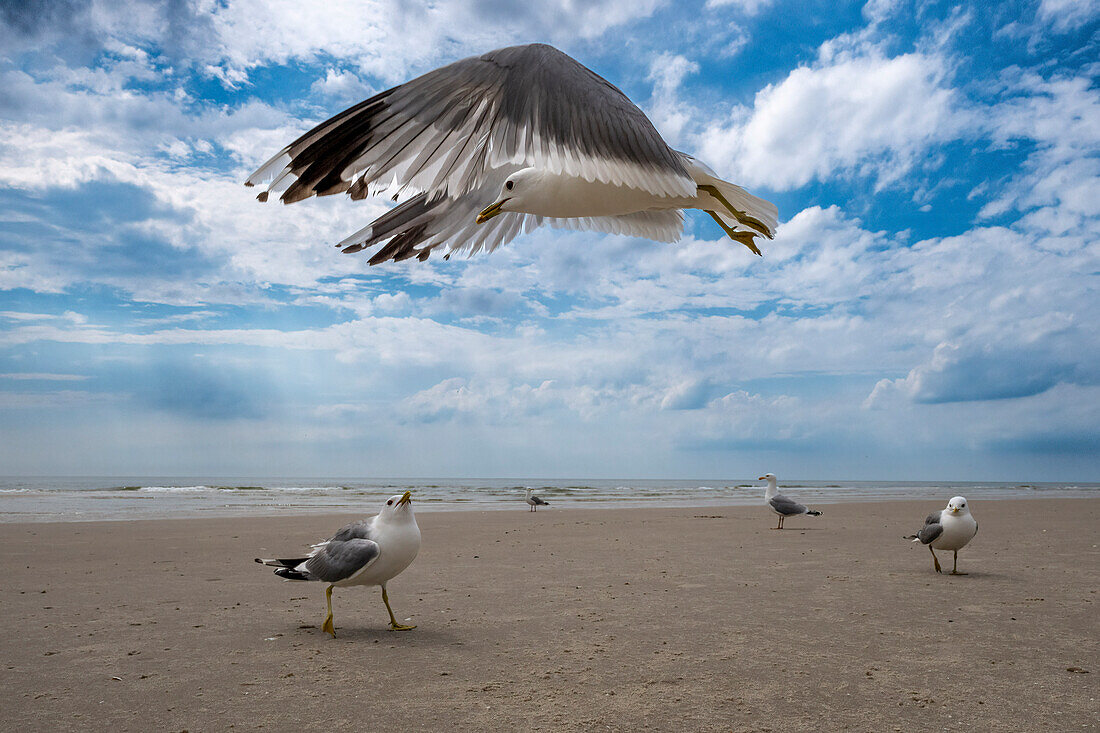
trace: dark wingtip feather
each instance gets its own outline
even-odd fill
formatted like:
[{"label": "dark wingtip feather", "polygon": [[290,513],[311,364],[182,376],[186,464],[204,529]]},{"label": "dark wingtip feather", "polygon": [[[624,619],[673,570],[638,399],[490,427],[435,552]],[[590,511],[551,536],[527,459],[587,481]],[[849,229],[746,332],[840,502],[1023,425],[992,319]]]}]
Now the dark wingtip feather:
[{"label": "dark wingtip feather", "polygon": [[285,204],[290,204],[310,198],[314,193],[311,189],[304,185],[302,185],[300,180],[293,183],[279,199]]},{"label": "dark wingtip feather", "polygon": [[269,196],[269,192],[265,190],[259,193],[256,198],[262,203],[267,203]]}]

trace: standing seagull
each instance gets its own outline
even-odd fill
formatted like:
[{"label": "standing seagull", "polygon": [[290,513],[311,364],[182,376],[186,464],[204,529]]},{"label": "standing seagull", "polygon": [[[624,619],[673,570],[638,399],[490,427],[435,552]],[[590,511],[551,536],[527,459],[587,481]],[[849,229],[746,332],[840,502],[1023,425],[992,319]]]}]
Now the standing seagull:
[{"label": "standing seagull", "polygon": [[396,576],[412,563],[419,551],[421,536],[411,505],[411,492],[407,491],[402,495],[391,496],[377,516],[346,525],[330,539],[313,546],[314,550],[309,556],[293,559],[267,559],[255,558],[255,562],[276,567],[275,574],[288,580],[321,581],[328,583],[326,590],[327,615],[321,629],[335,637],[331,599],[333,588],[360,585],[381,585],[382,598],[389,614],[391,630],[402,631],[416,627],[398,624],[388,600],[386,582]]},{"label": "standing seagull", "polygon": [[532,494],[533,490],[532,488],[527,488],[526,493],[525,500],[531,507],[530,511],[537,511],[537,506],[549,506],[549,502],[545,501],[539,497]]},{"label": "standing seagull", "polygon": [[388,260],[427,259],[433,250],[445,244],[445,253],[490,251],[545,223],[552,227],[622,234],[672,243],[682,236],[684,208],[705,210],[731,238],[760,255],[753,237],[773,238],[779,218],[776,206],[721,178],[699,160],[670,148],[643,112],[616,87],[561,51],[541,43],[500,49],[452,63],[367,99],[313,128],[271,158],[249,177],[244,185],[269,184],[257,197],[263,202],[274,192],[284,203],[345,192],[354,200],[385,191],[411,197],[337,245],[347,254],[385,243],[368,259],[371,266]]},{"label": "standing seagull", "polygon": [[820,511],[812,510],[782,494],[778,493],[776,476],[770,472],[757,479],[767,481],[767,487],[765,495],[765,500],[775,514],[779,516],[778,526],[772,529],[783,529],[783,522],[786,517],[807,514],[813,516],[821,515]]},{"label": "standing seagull", "polygon": [[966,498],[957,495],[949,501],[945,509],[928,515],[922,528],[917,534],[904,537],[913,541],[918,541],[928,546],[933,557],[936,573],[943,572],[933,549],[952,550],[954,554],[953,575],[967,575],[957,571],[957,551],[967,545],[976,534],[979,525],[971,514]]}]

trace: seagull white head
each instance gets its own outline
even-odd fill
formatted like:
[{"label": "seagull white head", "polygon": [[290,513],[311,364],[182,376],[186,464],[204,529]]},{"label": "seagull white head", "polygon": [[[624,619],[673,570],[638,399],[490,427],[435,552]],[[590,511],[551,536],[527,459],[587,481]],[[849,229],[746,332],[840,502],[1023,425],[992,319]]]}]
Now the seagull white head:
[{"label": "seagull white head", "polygon": [[766,473],[765,475],[758,477],[758,480],[763,480],[772,483],[777,480],[775,474],[771,473]]},{"label": "seagull white head", "polygon": [[407,518],[412,516],[411,495],[411,491],[406,491],[404,494],[391,496],[386,502],[379,514],[379,519],[386,521],[389,520],[407,520]]},{"label": "seagull white head", "polygon": [[948,511],[953,514],[960,514],[964,515],[969,514],[969,509],[967,500],[961,496],[956,496],[949,500],[947,507]]},{"label": "seagull white head", "polygon": [[529,212],[542,191],[542,183],[545,173],[539,169],[528,167],[510,174],[502,185],[497,201],[482,210],[476,218],[476,223],[481,224],[504,212]]}]

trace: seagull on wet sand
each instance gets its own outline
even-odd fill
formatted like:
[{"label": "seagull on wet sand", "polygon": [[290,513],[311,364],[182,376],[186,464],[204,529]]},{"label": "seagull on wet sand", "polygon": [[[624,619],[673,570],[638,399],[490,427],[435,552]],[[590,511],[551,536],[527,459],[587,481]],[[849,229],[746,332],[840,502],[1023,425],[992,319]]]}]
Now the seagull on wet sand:
[{"label": "seagull on wet sand", "polygon": [[289,559],[268,559],[256,558],[255,562],[276,567],[275,574],[288,580],[305,581],[321,581],[329,584],[326,589],[327,614],[321,629],[335,637],[331,597],[333,588],[361,585],[379,585],[390,620],[391,630],[402,631],[416,628],[398,623],[388,600],[386,583],[410,565],[418,553],[421,542],[421,535],[412,510],[410,490],[389,498],[378,515],[346,525],[331,538],[316,545],[308,556]]},{"label": "seagull on wet sand", "polygon": [[914,535],[903,537],[927,545],[933,557],[936,573],[942,573],[941,567],[933,549],[950,550],[954,552],[953,575],[967,575],[957,571],[957,551],[967,545],[976,534],[979,525],[971,514],[967,500],[960,495],[949,500],[946,508],[928,515],[921,530]]},{"label": "seagull on wet sand", "polygon": [[783,529],[783,524],[786,517],[805,514],[813,516],[821,515],[820,511],[812,510],[801,504],[778,492],[776,476],[770,472],[757,479],[767,481],[767,487],[765,495],[765,500],[774,513],[779,517],[778,526],[772,529]]},{"label": "seagull on wet sand", "polygon": [[705,210],[730,238],[760,255],[754,237],[773,238],[779,220],[776,206],[719,177],[694,157],[670,148],[644,113],[616,87],[569,56],[543,43],[499,49],[455,62],[380,93],[319,124],[272,157],[247,179],[245,186],[267,185],[257,198],[265,202],[272,193],[285,203],[345,192],[354,200],[384,192],[404,201],[337,245],[347,254],[382,244],[368,261],[372,265],[389,260],[426,259],[439,247],[446,253],[490,251],[539,226],[605,232],[672,242],[682,237],[684,208]]},{"label": "seagull on wet sand", "polygon": [[537,511],[537,506],[549,506],[549,502],[545,501],[539,497],[532,494],[533,490],[532,488],[527,488],[526,491],[525,501],[529,504],[531,508],[529,511]]}]

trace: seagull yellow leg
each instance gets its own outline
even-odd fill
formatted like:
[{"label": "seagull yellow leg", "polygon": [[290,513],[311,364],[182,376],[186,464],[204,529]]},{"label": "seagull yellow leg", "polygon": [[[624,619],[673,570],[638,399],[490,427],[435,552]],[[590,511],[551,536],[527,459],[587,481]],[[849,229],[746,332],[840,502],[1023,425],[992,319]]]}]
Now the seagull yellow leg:
[{"label": "seagull yellow leg", "polygon": [[698,189],[707,192],[716,199],[742,224],[759,232],[765,236],[771,238],[768,227],[758,220],[745,212],[737,209],[724,197],[717,187],[708,184],[698,185]]},{"label": "seagull yellow leg", "polygon": [[961,573],[957,571],[957,549],[954,552],[954,562],[953,569],[951,574],[956,575],[966,575],[969,573]]},{"label": "seagull yellow leg", "polygon": [[708,210],[707,212],[732,240],[736,241],[742,244],[759,256],[763,256],[761,252],[754,243],[753,239],[756,234],[752,232],[739,232],[734,230],[727,226],[717,214]]},{"label": "seagull yellow leg", "polygon": [[928,546],[934,560],[934,566],[937,573],[942,573],[941,567],[930,543]]},{"label": "seagull yellow leg", "polygon": [[391,626],[391,630],[400,631],[410,630],[417,627],[414,625],[403,625],[398,623],[390,606],[385,585],[382,585],[382,598],[389,614]]},{"label": "seagull yellow leg", "polygon": [[329,633],[335,638],[335,631],[333,621],[333,616],[331,600],[333,585],[329,585],[326,590],[327,615],[322,626],[322,631]]}]

